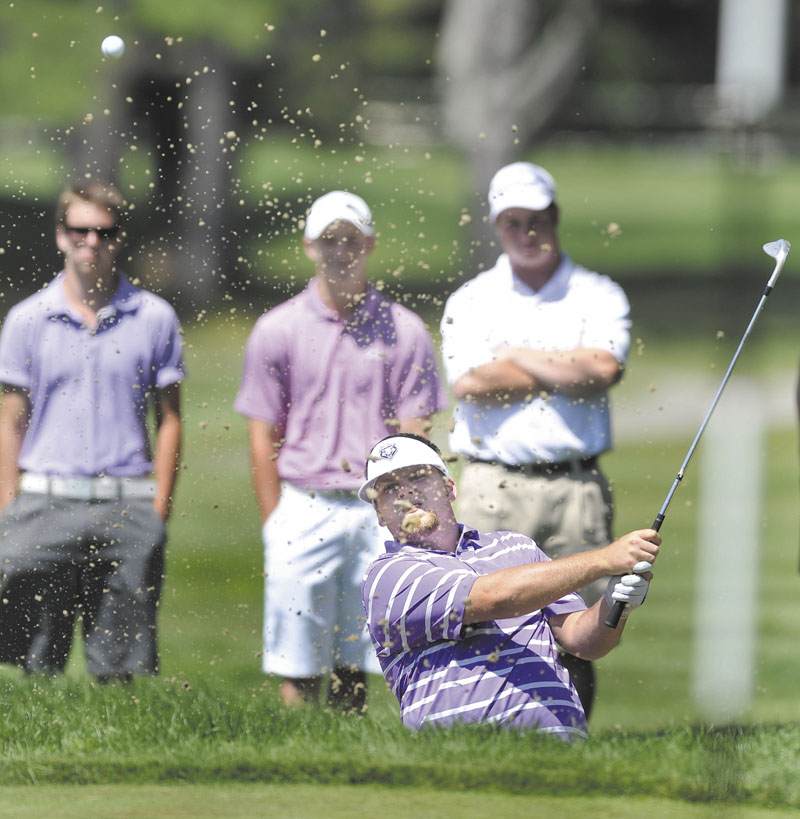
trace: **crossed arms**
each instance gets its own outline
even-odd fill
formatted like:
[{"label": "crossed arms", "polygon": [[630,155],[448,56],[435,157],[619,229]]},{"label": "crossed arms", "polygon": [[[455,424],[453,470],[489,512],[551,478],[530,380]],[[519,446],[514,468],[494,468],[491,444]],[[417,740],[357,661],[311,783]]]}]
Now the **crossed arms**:
[{"label": "crossed arms", "polygon": [[623,367],[611,352],[597,348],[581,348],[559,351],[538,350],[524,347],[501,347],[496,350],[492,361],[474,367],[453,382],[454,395],[459,399],[480,398],[493,398],[497,400],[518,400],[540,392],[554,392],[573,397],[586,397],[607,389],[621,378]]}]

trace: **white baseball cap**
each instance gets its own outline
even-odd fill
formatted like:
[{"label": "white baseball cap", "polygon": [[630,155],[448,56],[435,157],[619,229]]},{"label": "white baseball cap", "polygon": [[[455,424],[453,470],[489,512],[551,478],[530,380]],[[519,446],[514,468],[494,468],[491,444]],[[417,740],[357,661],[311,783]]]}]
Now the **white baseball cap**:
[{"label": "white baseball cap", "polygon": [[307,239],[314,240],[320,237],[327,227],[337,221],[346,221],[358,228],[365,236],[372,236],[374,232],[371,212],[365,201],[357,195],[344,191],[337,190],[326,193],[314,201],[306,217],[304,234]]},{"label": "white baseball cap", "polygon": [[489,219],[494,223],[501,212],[510,208],[521,208],[537,211],[545,210],[555,201],[556,187],[554,179],[544,168],[529,162],[516,162],[505,166],[496,172],[490,183],[488,197],[490,209]]},{"label": "white baseball cap", "polygon": [[377,479],[390,472],[408,467],[428,465],[438,469],[446,478],[450,476],[443,460],[433,446],[419,439],[402,435],[395,435],[383,439],[374,445],[367,459],[366,466],[366,481],[358,491],[358,498],[371,504],[372,500],[368,495],[368,490],[372,489]]}]

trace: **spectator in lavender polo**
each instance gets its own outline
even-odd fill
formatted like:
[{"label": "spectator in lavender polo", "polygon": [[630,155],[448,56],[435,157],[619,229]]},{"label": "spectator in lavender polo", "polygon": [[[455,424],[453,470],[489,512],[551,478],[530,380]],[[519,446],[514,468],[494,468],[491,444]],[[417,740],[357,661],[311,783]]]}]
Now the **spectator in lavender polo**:
[{"label": "spectator in lavender polo", "polygon": [[[174,309],[158,296],[134,286],[116,266],[122,247],[123,198],[115,186],[95,181],[65,189],[58,200],[55,239],[65,267],[47,286],[10,309],[0,334],[0,380],[4,388],[0,416],[0,635],[0,662],[20,665],[29,673],[54,674],[63,671],[69,657],[76,618],[80,617],[88,672],[102,682],[158,672],[156,617],[163,577],[166,528],[177,472],[181,442],[180,383],[184,376],[179,325]],[[154,448],[148,433],[148,411],[153,406],[156,424]]]},{"label": "spectator in lavender polo", "polygon": [[[362,584],[362,598],[369,631],[385,677],[399,701],[403,723],[411,729],[457,722],[487,722],[548,733],[567,741],[587,735],[586,720],[578,693],[558,658],[558,644],[580,656],[597,659],[616,646],[623,628],[611,629],[603,623],[615,600],[626,602],[625,617],[644,601],[661,536],[653,529],[636,530],[602,548],[551,560],[525,535],[502,531],[482,534],[454,518],[455,485],[435,444],[415,436],[394,434],[375,444],[366,462],[366,478],[358,497],[373,504],[379,520],[394,535],[383,554],[369,568]],[[611,575],[604,597],[588,609],[576,590],[604,575]]]},{"label": "spectator in lavender polo", "polygon": [[234,407],[248,418],[254,487],[260,510],[265,557],[265,604],[263,670],[280,678],[281,698],[289,707],[319,700],[324,685],[328,703],[345,711],[359,711],[365,706],[367,671],[380,672],[364,623],[359,586],[367,566],[380,553],[382,538],[373,513],[357,500],[357,490],[363,479],[361,467],[373,441],[397,429],[420,434],[427,430],[430,416],[447,406],[432,340],[419,316],[384,297],[366,279],[366,267],[375,242],[371,211],[363,199],[347,191],[332,191],[313,202],[305,222],[303,248],[316,273],[304,291],[259,317],[247,343],[241,385]]}]

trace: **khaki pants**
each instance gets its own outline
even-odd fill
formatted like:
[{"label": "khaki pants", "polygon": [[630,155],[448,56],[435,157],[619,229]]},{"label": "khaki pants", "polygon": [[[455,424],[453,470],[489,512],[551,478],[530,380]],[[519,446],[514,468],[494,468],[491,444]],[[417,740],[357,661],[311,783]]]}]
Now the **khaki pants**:
[{"label": "khaki pants", "polygon": [[[612,539],[613,500],[608,482],[600,469],[577,469],[553,476],[530,476],[508,470],[495,464],[468,461],[463,467],[458,488],[457,506],[458,520],[483,532],[505,530],[518,532],[531,537],[550,558],[557,558],[608,545]],[[604,595],[609,578],[603,578],[578,591],[590,607]]]}]

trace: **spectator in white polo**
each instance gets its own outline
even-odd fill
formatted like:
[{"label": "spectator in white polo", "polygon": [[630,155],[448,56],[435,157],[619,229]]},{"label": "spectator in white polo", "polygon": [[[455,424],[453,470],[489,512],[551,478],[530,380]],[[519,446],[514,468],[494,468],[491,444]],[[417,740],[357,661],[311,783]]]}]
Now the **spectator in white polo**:
[{"label": "spectator in white polo", "polygon": [[[546,170],[529,162],[516,162],[497,171],[489,187],[489,213],[503,250],[494,267],[466,282],[447,300],[441,325],[444,367],[457,401],[449,447],[465,460],[459,481],[459,514],[482,530],[510,529],[529,536],[553,559],[603,545],[611,541],[613,508],[610,487],[597,458],[612,447],[607,390],[621,378],[629,347],[629,305],[623,290],[610,279],[578,266],[560,247],[558,236],[559,211],[554,180]],[[579,692],[588,717],[594,700],[595,676],[592,662],[566,654],[562,658]],[[597,579],[580,591],[590,606],[604,594],[605,580]]]},{"label": "spectator in white polo", "polygon": [[371,211],[363,199],[347,191],[332,191],[315,200],[306,218],[303,247],[316,272],[304,291],[264,314],[257,322],[247,343],[241,386],[234,407],[249,419],[253,481],[261,514],[265,561],[264,672],[281,677],[280,692],[286,705],[318,701],[325,683],[328,702],[339,709],[360,711],[365,704],[367,671],[379,671],[364,623],[359,585],[368,564],[381,550],[381,536],[373,514],[356,499],[365,456],[374,440],[396,429],[425,434],[431,415],[447,406],[432,341],[420,317],[381,295],[367,280],[366,267],[375,242]]}]

